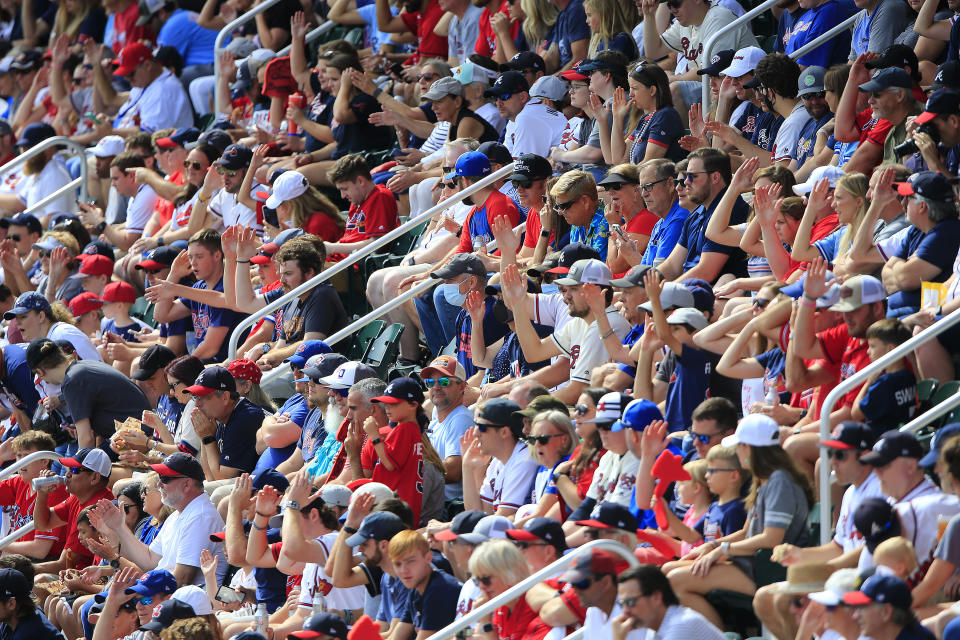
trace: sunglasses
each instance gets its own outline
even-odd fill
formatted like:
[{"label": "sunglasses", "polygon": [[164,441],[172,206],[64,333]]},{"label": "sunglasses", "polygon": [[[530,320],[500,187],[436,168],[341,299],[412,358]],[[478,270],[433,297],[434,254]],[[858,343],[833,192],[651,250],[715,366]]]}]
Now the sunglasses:
[{"label": "sunglasses", "polygon": [[41,258],[48,258],[52,255],[50,250],[49,250],[44,249],[40,250],[39,255]]},{"label": "sunglasses", "polygon": [[688,181],[692,183],[695,179],[696,174],[697,175],[710,173],[706,171],[694,172],[689,171],[684,173],[679,174],[680,178],[684,183]]},{"label": "sunglasses", "polygon": [[589,588],[595,580],[595,576],[591,576],[583,580],[569,583],[574,589],[579,590],[585,590]]},{"label": "sunglasses", "polygon": [[348,396],[349,390],[350,389],[328,389],[328,391],[333,391],[334,393],[342,398],[346,398]]},{"label": "sunglasses", "polygon": [[194,161],[189,161],[185,160],[183,163],[184,169],[192,169],[196,171],[200,171],[204,169],[200,162]]},{"label": "sunglasses", "polygon": [[577,416],[583,416],[588,413],[589,409],[586,405],[581,404],[574,406],[574,410]]},{"label": "sunglasses", "polygon": [[427,388],[431,388],[436,385],[443,388],[451,386],[451,378],[447,377],[441,377],[436,379],[430,378],[426,378],[422,380]]},{"label": "sunglasses", "polygon": [[801,99],[808,100],[821,98],[825,98],[826,91],[818,91],[820,92],[811,93],[803,95]]},{"label": "sunglasses", "polygon": [[512,186],[516,189],[527,189],[531,187],[532,181],[528,180],[511,180]]},{"label": "sunglasses", "polygon": [[735,469],[721,468],[714,468],[708,467],[705,472],[706,474],[710,474],[726,472],[731,472],[736,471]]},{"label": "sunglasses", "polygon": [[76,475],[80,473],[90,471],[90,470],[84,467],[67,467],[67,473],[70,475]]},{"label": "sunglasses", "polygon": [[7,237],[13,241],[15,242],[19,242],[21,240],[21,236],[18,234],[9,234]]},{"label": "sunglasses", "polygon": [[709,444],[712,438],[713,438],[722,434],[718,433],[711,434],[702,434],[692,433],[692,436],[698,440],[702,444]]},{"label": "sunglasses", "polygon": [[225,170],[218,166],[217,171],[221,176],[229,178],[233,178],[237,176],[239,172],[235,170]]},{"label": "sunglasses", "polygon": [[458,188],[456,181],[452,181],[450,182],[443,182],[443,187],[449,189],[454,190]]},{"label": "sunglasses", "polygon": [[514,94],[508,93],[505,93],[497,95],[496,94],[495,99],[498,101],[506,101],[510,99]]},{"label": "sunglasses", "polygon": [[521,550],[525,550],[531,547],[542,546],[550,546],[549,543],[543,542],[517,541],[513,541],[516,547]]},{"label": "sunglasses", "polygon": [[418,76],[418,80],[432,81],[438,77],[440,77],[435,73],[431,73],[427,72],[429,73],[424,73]]},{"label": "sunglasses", "polygon": [[564,434],[549,434],[551,435],[531,436],[526,436],[522,439],[529,445],[537,445],[546,446],[552,438],[557,437]]},{"label": "sunglasses", "polygon": [[[137,505],[131,504],[124,504],[122,506],[125,514],[129,514],[131,509],[135,507]],[[150,603],[146,603],[144,604],[148,604]]]},{"label": "sunglasses", "polygon": [[674,186],[677,188],[684,187],[685,185],[684,180],[681,178],[677,178],[673,180]]},{"label": "sunglasses", "polygon": [[645,596],[632,596],[634,597],[623,598],[617,599],[616,602],[621,608],[628,607],[633,607],[640,598]]},{"label": "sunglasses", "polygon": [[828,449],[827,454],[829,459],[834,459],[840,462],[844,461],[850,452],[846,450]]},{"label": "sunglasses", "polygon": [[482,585],[486,587],[490,587],[492,583],[493,576],[474,576],[471,578],[477,586]]},{"label": "sunglasses", "polygon": [[554,201],[554,211],[559,212],[557,213],[566,211],[574,205],[578,201],[575,199],[570,201],[562,203],[558,201]]},{"label": "sunglasses", "polygon": [[150,605],[154,602],[152,597],[143,597],[136,600],[137,604],[143,605],[145,606]]},{"label": "sunglasses", "polygon": [[481,423],[477,422],[476,426],[479,432],[484,433],[490,429],[497,429],[504,428],[508,425],[499,425],[488,423]]},{"label": "sunglasses", "polygon": [[612,191],[618,191],[622,189],[626,186],[626,183],[612,183],[607,185],[602,185],[605,191],[611,192]]},{"label": "sunglasses", "polygon": [[454,171],[456,167],[449,166],[445,166],[441,168],[444,175],[448,174]]},{"label": "sunglasses", "polygon": [[83,78],[72,78],[72,85],[75,86],[79,86],[83,84],[84,80]]}]

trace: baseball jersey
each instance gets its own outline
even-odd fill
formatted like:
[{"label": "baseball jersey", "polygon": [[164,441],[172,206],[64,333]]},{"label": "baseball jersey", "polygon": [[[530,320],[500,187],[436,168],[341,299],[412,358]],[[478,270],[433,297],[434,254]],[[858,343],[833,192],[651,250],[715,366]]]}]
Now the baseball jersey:
[{"label": "baseball jersey", "polygon": [[348,211],[348,218],[345,230],[340,242],[348,243],[361,241],[373,237],[379,237],[398,226],[398,212],[396,198],[392,192],[383,185],[376,185],[364,202],[359,205],[352,204]]},{"label": "baseball jersey", "polygon": [[835,534],[833,539],[834,543],[842,549],[843,553],[854,550],[864,545],[864,538],[857,530],[854,524],[853,515],[860,504],[867,498],[885,497],[880,488],[880,483],[875,473],[871,472],[860,485],[850,485],[843,494]]},{"label": "baseball jersey", "polygon": [[[3,505],[3,512],[9,516],[10,530],[14,531],[32,522],[36,492],[18,474],[8,479],[0,482],[0,505]],[[33,531],[20,538],[21,543],[37,539],[45,539],[54,541],[46,557],[58,557],[63,548],[67,532],[65,525],[52,530],[42,531]],[[65,486],[59,485],[48,496],[47,505],[56,505],[66,500],[69,496]]]},{"label": "baseball jersey", "polygon": [[480,492],[481,501],[486,504],[491,505],[494,511],[501,507],[516,509],[528,502],[539,465],[530,457],[527,445],[521,442],[517,442],[513,452],[505,465],[497,458],[492,459],[488,467]]},{"label": "baseball jersey", "polygon": [[308,609],[312,609],[313,599],[318,590],[324,596],[327,608],[335,610],[354,610],[363,608],[366,590],[364,586],[359,586],[347,588],[334,588],[332,580],[325,572],[323,568],[330,551],[338,535],[338,531],[320,535],[315,541],[324,549],[325,555],[321,564],[311,562],[306,564],[303,569],[298,607]]},{"label": "baseball jersey", "polygon": [[399,422],[383,440],[383,445],[386,450],[386,455],[394,468],[392,471],[387,469],[379,458],[374,465],[372,481],[380,482],[394,489],[399,497],[405,501],[413,510],[414,522],[419,522],[424,490],[423,485],[423,446],[420,426],[415,422]]}]

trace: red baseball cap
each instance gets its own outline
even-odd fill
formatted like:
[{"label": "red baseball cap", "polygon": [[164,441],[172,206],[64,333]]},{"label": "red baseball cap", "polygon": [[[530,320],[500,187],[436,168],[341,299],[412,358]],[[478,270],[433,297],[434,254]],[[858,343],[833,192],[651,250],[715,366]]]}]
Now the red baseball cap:
[{"label": "red baseball cap", "polygon": [[80,254],[82,255],[78,258],[82,260],[78,273],[78,277],[105,275],[109,276],[113,274],[114,266],[114,261],[107,256],[96,254]]},{"label": "red baseball cap", "polygon": [[113,73],[114,76],[121,77],[129,75],[135,70],[137,66],[146,61],[153,60],[153,56],[151,50],[143,44],[138,42],[135,42],[123,48],[120,54],[116,69]]},{"label": "red baseball cap", "polygon": [[136,290],[129,283],[122,281],[118,281],[107,284],[102,293],[99,300],[104,303],[111,302],[123,302],[132,304],[136,302],[137,296]]},{"label": "red baseball cap", "polygon": [[256,384],[260,383],[262,376],[262,370],[256,363],[246,358],[231,361],[226,367],[235,380],[247,380]]},{"label": "red baseball cap", "polygon": [[84,292],[71,299],[68,306],[72,315],[76,318],[81,316],[86,313],[102,308],[102,303],[93,292]]}]

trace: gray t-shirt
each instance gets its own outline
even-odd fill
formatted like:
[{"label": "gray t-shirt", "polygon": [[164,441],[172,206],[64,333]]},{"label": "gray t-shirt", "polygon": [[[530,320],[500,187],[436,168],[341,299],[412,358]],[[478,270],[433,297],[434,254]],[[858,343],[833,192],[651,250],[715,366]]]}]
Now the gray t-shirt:
[{"label": "gray t-shirt", "polygon": [[765,484],[759,488],[755,505],[750,516],[750,525],[747,533],[748,537],[760,534],[767,527],[778,527],[786,530],[783,540],[784,543],[805,547],[808,536],[807,519],[809,508],[803,489],[795,483],[788,472],[779,469],[773,473]]},{"label": "gray t-shirt", "polygon": [[144,411],[153,410],[146,397],[136,384],[113,367],[102,362],[80,361],[69,365],[61,388],[68,410],[75,421],[89,419],[93,432],[105,438],[110,437],[115,431],[114,419],[122,422],[129,417],[135,417],[139,419]]},{"label": "gray t-shirt", "polygon": [[901,0],[882,0],[872,15],[868,18],[866,10],[861,10],[854,25],[853,36],[854,41],[851,46],[850,60],[854,60],[856,56],[857,37],[864,28],[862,24],[865,20],[869,20],[869,34],[867,44],[867,51],[877,53],[881,53],[894,43],[895,38],[902,33],[908,23],[905,15],[906,3]]}]

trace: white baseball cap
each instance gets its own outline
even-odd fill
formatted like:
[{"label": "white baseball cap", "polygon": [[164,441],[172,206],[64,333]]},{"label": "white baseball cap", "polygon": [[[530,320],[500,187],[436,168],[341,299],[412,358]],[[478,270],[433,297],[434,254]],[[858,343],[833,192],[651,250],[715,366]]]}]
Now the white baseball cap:
[{"label": "white baseball cap", "polygon": [[[660,298],[663,309],[678,308],[686,308],[695,306],[695,300],[693,295],[689,288],[682,284],[673,282],[664,283]],[[637,309],[646,311],[652,313],[652,305],[649,301],[638,305]]]},{"label": "white baseball cap", "polygon": [[344,485],[330,484],[325,484],[320,491],[320,496],[326,504],[334,506],[348,507],[353,493],[349,488]]},{"label": "white baseball cap", "polygon": [[114,135],[110,135],[102,138],[97,145],[90,149],[90,153],[97,157],[109,157],[118,155],[124,151],[125,147],[124,138]]},{"label": "white baseball cap", "polygon": [[354,385],[357,381],[372,377],[377,377],[377,372],[367,365],[359,362],[348,362],[339,366],[332,375],[326,377],[320,378],[320,384],[333,389],[348,389]]},{"label": "white baseball cap", "polygon": [[493,515],[488,515],[478,521],[472,532],[460,534],[456,537],[460,540],[473,544],[479,544],[487,540],[496,538],[503,539],[507,539],[506,530],[515,528],[513,524],[507,517]]},{"label": "white baseball cap", "polygon": [[830,187],[834,188],[837,180],[846,175],[843,169],[835,166],[828,165],[815,168],[805,182],[792,186],[795,194],[802,196],[811,192],[816,184],[821,180],[825,178],[829,180]]},{"label": "white baseball cap", "polygon": [[836,606],[842,603],[842,598],[845,593],[857,590],[857,584],[859,580],[859,571],[854,568],[846,568],[835,571],[826,581],[825,586],[823,591],[808,594],[809,599],[827,606]]},{"label": "white baseball cap", "polygon": [[310,183],[304,175],[296,171],[287,171],[278,176],[271,189],[270,194],[265,203],[266,206],[272,209],[276,209],[282,203],[298,197],[306,192],[310,188]]},{"label": "white baseball cap", "polygon": [[199,587],[195,585],[189,585],[178,588],[172,595],[172,598],[187,604],[192,607],[197,616],[204,616],[213,613],[212,603],[203,590]]},{"label": "white baseball cap", "polygon": [[756,69],[758,62],[768,54],[762,48],[750,46],[736,51],[732,63],[720,74],[735,78],[738,78],[752,72]]},{"label": "white baseball cap", "polygon": [[555,280],[555,284],[567,286],[573,286],[586,283],[590,283],[600,285],[609,285],[612,279],[612,275],[608,266],[602,261],[595,259],[583,259],[575,262],[570,268],[569,272],[562,278]]},{"label": "white baseball cap", "polygon": [[394,491],[384,484],[377,482],[369,482],[356,488],[352,495],[351,502],[355,500],[361,495],[370,494],[374,495],[374,505],[378,504],[387,499],[395,497]]},{"label": "white baseball cap", "polygon": [[59,461],[62,466],[72,468],[85,468],[98,473],[102,476],[109,477],[112,471],[112,465],[108,456],[105,451],[99,448],[86,447],[80,449],[72,456],[67,458],[63,457],[59,458]]},{"label": "white baseball cap", "polygon": [[568,91],[567,84],[555,76],[543,76],[536,80],[530,89],[529,93],[531,97],[545,98],[554,101],[562,100]]},{"label": "white baseball cap", "polygon": [[862,306],[882,301],[887,298],[887,293],[881,281],[870,275],[858,275],[850,278],[839,285],[839,301],[830,307],[831,311],[847,312],[854,311]]},{"label": "white baseball cap", "polygon": [[740,421],[734,434],[726,437],[721,441],[721,446],[730,447],[740,444],[745,444],[758,447],[779,446],[780,442],[778,423],[770,417],[762,414],[750,414]]}]

